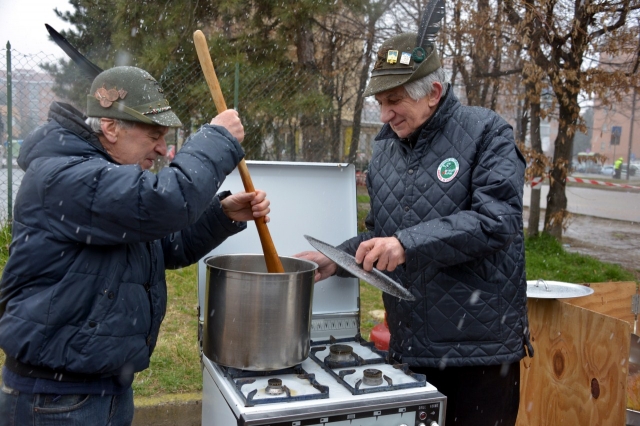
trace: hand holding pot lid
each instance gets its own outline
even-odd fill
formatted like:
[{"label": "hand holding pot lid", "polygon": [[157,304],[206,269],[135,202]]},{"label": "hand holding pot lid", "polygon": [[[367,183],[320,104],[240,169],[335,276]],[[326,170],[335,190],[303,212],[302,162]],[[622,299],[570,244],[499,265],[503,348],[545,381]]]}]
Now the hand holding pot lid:
[{"label": "hand holding pot lid", "polygon": [[[364,269],[361,264],[357,263],[354,257],[328,244],[309,236],[305,235],[305,237],[314,248],[341,267],[356,277],[393,296],[403,299],[412,301],[416,299],[411,292],[398,283],[387,276],[379,270],[373,267],[368,271]],[[316,257],[307,255],[305,259],[314,261],[320,265],[320,263],[310,257],[318,258]],[[325,272],[329,270],[329,266],[325,264]],[[336,269],[334,265],[334,274]]]},{"label": "hand holding pot lid", "polygon": [[374,238],[362,242],[357,249],[355,256],[356,263],[360,264],[365,271],[371,271],[374,267],[379,270],[393,272],[397,266],[405,263],[405,253],[404,249],[399,241],[396,237],[387,237],[385,238]]}]

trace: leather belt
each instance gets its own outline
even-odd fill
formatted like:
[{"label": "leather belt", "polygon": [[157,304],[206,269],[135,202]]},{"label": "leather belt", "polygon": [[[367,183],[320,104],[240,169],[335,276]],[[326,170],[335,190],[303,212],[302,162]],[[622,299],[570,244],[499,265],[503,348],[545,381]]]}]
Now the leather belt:
[{"label": "leather belt", "polygon": [[58,381],[63,382],[85,382],[96,381],[104,378],[113,377],[113,374],[91,374],[77,373],[60,370],[56,370],[25,364],[11,357],[6,356],[5,365],[7,369],[16,374],[25,377]]}]

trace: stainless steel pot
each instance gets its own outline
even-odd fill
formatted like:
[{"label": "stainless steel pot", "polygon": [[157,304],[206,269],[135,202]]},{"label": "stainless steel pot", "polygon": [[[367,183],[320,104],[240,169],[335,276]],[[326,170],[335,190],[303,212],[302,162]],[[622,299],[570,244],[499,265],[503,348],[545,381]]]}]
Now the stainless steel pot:
[{"label": "stainless steel pot", "polygon": [[318,265],[309,261],[288,257],[280,257],[285,273],[267,273],[264,255],[234,254],[213,256],[206,259],[207,271],[203,344],[203,352],[211,361],[225,366],[256,371],[274,370],[295,366],[309,356],[314,276]]}]

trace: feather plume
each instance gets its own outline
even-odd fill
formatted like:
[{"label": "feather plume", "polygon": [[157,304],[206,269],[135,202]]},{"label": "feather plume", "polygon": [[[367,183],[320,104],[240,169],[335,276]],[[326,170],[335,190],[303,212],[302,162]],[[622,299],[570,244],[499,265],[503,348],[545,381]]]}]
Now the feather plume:
[{"label": "feather plume", "polygon": [[417,45],[424,48],[429,53],[432,49],[437,33],[440,29],[441,25],[440,22],[445,14],[445,5],[444,0],[430,0],[427,4],[425,9],[422,15],[420,25],[418,30]]},{"label": "feather plume", "polygon": [[87,77],[92,80],[103,71],[102,69],[93,63],[84,56],[59,33],[49,25],[44,24],[52,39],[80,68]]}]

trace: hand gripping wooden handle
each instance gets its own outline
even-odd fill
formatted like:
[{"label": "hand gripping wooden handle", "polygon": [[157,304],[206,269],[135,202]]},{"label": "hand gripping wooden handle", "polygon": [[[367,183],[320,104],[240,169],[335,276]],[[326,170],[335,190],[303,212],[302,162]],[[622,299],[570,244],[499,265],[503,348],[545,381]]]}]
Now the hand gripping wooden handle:
[{"label": "hand gripping wooden handle", "polygon": [[[225,111],[227,107],[220,87],[210,55],[206,39],[202,31],[196,30],[193,36],[195,48],[205,77],[218,113]],[[263,250],[268,272],[271,273],[283,273],[284,269],[276,251],[275,247],[265,220],[263,217],[255,221]],[[243,158],[238,165],[238,169],[246,192],[250,193],[255,191],[245,160]]]}]

